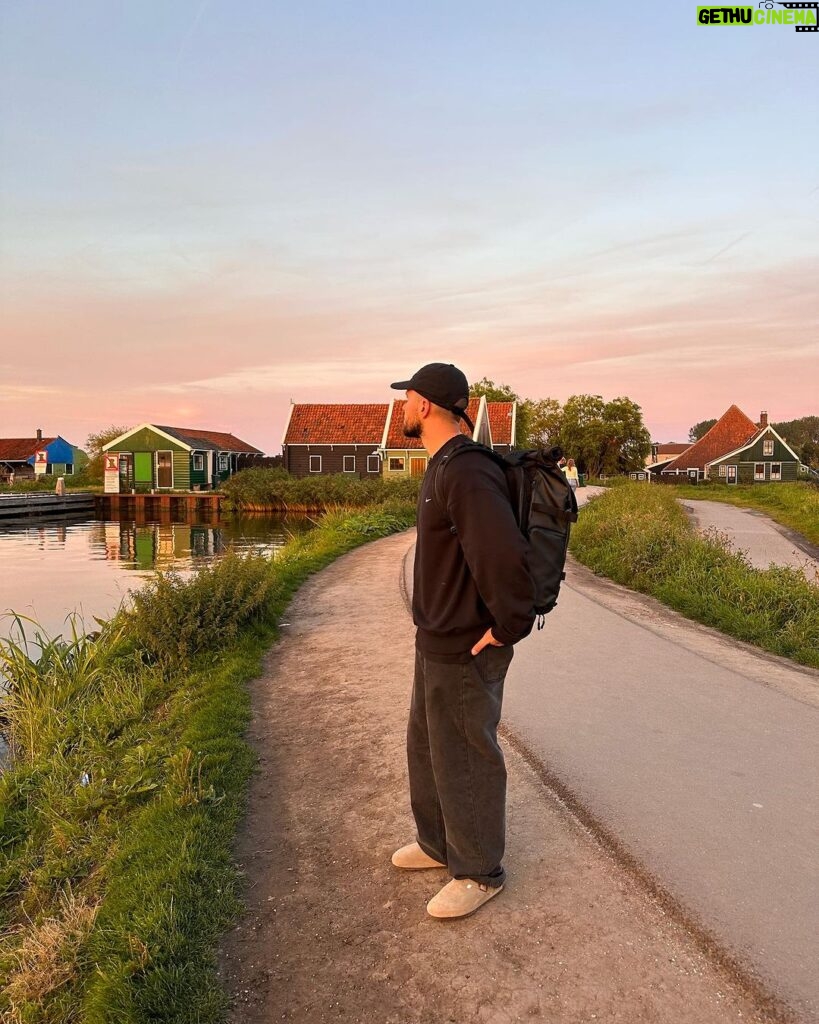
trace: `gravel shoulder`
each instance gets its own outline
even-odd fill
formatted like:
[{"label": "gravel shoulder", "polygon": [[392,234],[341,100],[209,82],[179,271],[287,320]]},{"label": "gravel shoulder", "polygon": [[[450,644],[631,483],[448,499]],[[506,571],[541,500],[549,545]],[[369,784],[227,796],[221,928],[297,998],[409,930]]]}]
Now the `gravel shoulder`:
[{"label": "gravel shoulder", "polygon": [[260,758],[235,856],[246,878],[246,912],[223,944],[220,971],[233,1000],[233,1021],[368,1022],[403,1024],[534,1021],[568,1024],[591,1021],[714,1024],[730,1021],[772,1022],[785,1019],[757,994],[744,991],[595,839],[543,784],[536,768],[512,747],[506,746],[509,773],[508,884],[503,893],[473,917],[459,922],[436,922],[425,913],[425,902],[447,881],[445,871],[403,873],[389,864],[393,849],[414,837],[405,775],[404,740],[411,681],[413,630],[400,584],[402,564],[415,539],[412,530],[348,554],[304,584],[291,605],[281,641],[269,654],[262,674],[252,685],[253,716],[248,738]]}]

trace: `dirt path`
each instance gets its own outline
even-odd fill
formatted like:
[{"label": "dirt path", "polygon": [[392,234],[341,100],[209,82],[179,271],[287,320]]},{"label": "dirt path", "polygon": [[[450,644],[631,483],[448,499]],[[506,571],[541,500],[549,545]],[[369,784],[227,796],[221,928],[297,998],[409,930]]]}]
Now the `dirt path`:
[{"label": "dirt path", "polygon": [[669,921],[635,881],[571,817],[518,754],[506,749],[509,772],[508,885],[502,894],[472,918],[457,922],[436,922],[425,913],[425,903],[447,879],[444,871],[401,873],[389,865],[392,849],[414,837],[405,779],[404,740],[414,634],[399,587],[400,565],[414,538],[410,533],[379,541],[346,556],[305,584],[291,605],[284,639],[268,657],[263,676],[252,685],[254,715],[249,737],[261,760],[250,794],[250,813],[240,836],[236,858],[247,875],[247,913],[223,945],[221,976],[234,998],[233,1021],[251,1024],[274,1021],[415,1024],[533,1021],[566,1024],[594,1021],[663,1024],[718,1024],[729,1021],[771,1022],[778,1019],[708,961],[682,927]]}]

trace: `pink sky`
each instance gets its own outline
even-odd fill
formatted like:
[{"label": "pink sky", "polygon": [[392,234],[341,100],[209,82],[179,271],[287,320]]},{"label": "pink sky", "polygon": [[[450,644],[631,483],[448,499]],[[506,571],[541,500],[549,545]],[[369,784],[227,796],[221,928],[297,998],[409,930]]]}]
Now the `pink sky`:
[{"label": "pink sky", "polygon": [[148,421],[230,431],[269,453],[278,453],[290,401],[387,401],[390,383],[430,360],[456,362],[473,382],[486,376],[526,397],[564,400],[572,394],[626,395],[639,404],[654,440],[685,440],[692,425],[737,404],[754,420],[764,408],[773,422],[819,413],[819,140],[809,98],[819,85],[815,40],[788,31],[709,32],[686,10],[635,0],[614,19],[576,16],[569,6],[452,3],[431,8],[291,6],[245,0],[239,9],[200,0],[115,5],[89,0],[80,19],[71,4],[47,0],[37,5],[5,5],[0,17],[0,437],[60,434],[76,445],[105,426]]}]

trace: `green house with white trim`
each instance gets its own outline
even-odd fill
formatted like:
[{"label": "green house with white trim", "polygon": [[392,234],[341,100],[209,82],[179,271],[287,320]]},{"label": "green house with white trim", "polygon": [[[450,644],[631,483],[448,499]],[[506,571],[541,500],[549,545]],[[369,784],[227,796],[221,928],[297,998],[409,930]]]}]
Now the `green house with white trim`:
[{"label": "green house with white trim", "polygon": [[705,464],[705,476],[711,481],[729,485],[780,482],[794,482],[802,477],[802,469],[799,457],[768,422],[767,412],[762,412],[757,432],[742,446]]},{"label": "green house with white trim", "polygon": [[240,469],[248,468],[264,455],[260,450],[229,433],[143,423],[104,445],[106,491],[119,493],[163,491],[213,490]]}]

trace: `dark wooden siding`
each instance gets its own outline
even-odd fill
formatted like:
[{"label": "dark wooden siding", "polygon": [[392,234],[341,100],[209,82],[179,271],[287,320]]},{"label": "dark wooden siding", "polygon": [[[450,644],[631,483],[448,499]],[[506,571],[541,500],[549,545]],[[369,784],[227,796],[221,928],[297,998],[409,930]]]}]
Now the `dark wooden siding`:
[{"label": "dark wooden siding", "polygon": [[[377,447],[374,443],[367,445],[289,445],[285,447],[284,456],[285,467],[293,476],[302,477],[313,475],[328,475],[341,474],[363,478],[373,478],[380,475],[380,460],[378,464],[378,470],[368,471],[368,456],[372,455]],[[310,473],[309,462],[310,455],[322,457],[320,474]],[[355,456],[355,473],[344,473],[344,456]]]}]

